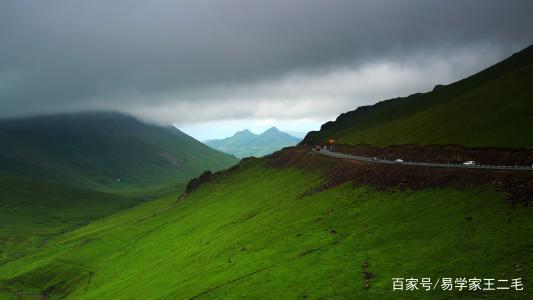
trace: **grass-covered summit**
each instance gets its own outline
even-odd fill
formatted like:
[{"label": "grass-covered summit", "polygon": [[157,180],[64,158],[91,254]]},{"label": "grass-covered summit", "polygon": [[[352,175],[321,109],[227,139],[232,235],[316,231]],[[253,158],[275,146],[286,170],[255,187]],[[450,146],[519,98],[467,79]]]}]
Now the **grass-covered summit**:
[{"label": "grass-covered summit", "polygon": [[339,116],[335,121],[324,124],[320,131],[310,133],[304,138],[304,143],[324,142],[331,138],[342,144],[369,144],[382,147],[392,145],[414,144],[421,145],[435,145],[454,144],[473,147],[533,148],[533,140],[531,136],[533,129],[533,46],[530,46],[505,60],[474,75],[449,85],[436,87],[432,92],[415,94],[404,98],[397,98],[381,102],[371,106],[365,106]]},{"label": "grass-covered summit", "polygon": [[66,114],[0,120],[0,171],[12,175],[28,177],[41,181],[49,181],[100,189],[107,189],[139,187],[186,181],[207,169],[214,170],[224,169],[237,162],[236,158],[210,148],[199,142],[173,127],[163,127],[144,123],[128,115],[108,112],[90,112],[86,113]]}]

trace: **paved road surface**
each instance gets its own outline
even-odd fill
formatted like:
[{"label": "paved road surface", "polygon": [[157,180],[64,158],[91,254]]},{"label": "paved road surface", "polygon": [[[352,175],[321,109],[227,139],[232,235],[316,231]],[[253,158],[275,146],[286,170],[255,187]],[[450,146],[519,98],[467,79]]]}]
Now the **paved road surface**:
[{"label": "paved road surface", "polygon": [[403,161],[405,162],[397,162],[393,160],[375,159],[371,158],[345,154],[340,153],[322,149],[320,151],[316,151],[316,149],[311,149],[316,153],[327,156],[339,158],[370,162],[373,163],[389,164],[406,165],[420,166],[431,167],[452,168],[473,169],[496,170],[519,171],[532,171],[533,173],[533,168],[530,166],[507,166],[485,165],[481,165],[469,166],[461,164],[445,164],[441,163],[421,162]]}]

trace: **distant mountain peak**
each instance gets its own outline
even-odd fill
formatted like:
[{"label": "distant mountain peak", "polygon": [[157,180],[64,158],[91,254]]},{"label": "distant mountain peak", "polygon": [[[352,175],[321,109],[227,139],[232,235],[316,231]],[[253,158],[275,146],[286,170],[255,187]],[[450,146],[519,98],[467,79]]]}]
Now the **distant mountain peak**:
[{"label": "distant mountain peak", "polygon": [[243,137],[252,136],[256,137],[254,136],[257,136],[248,129],[243,129],[245,130],[238,131],[232,136],[235,137]]},{"label": "distant mountain peak", "polygon": [[261,134],[255,134],[247,129],[236,132],[233,136],[223,139],[206,141],[206,144],[215,149],[241,157],[252,156],[261,156],[269,154],[284,147],[296,145],[301,139],[292,136],[277,129],[276,127],[272,126]]},{"label": "distant mountain peak", "polygon": [[277,132],[281,132],[274,126],[271,127],[264,132],[265,133],[270,132],[274,133]]}]

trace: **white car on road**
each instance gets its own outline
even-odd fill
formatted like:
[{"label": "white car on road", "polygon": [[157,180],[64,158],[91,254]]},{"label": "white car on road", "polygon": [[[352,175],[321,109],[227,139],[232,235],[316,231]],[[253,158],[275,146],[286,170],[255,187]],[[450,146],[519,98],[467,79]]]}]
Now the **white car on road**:
[{"label": "white car on road", "polygon": [[474,161],[467,161],[463,163],[463,165],[468,166],[475,166],[476,164],[476,162]]},{"label": "white car on road", "polygon": [[405,161],[402,159],[396,159],[395,162],[398,163],[402,163]]}]

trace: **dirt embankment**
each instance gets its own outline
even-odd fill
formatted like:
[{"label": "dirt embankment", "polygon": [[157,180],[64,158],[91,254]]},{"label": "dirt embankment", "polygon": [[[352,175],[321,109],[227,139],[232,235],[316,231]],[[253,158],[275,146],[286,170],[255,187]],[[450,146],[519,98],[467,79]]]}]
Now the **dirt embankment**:
[{"label": "dirt embankment", "polygon": [[[308,147],[301,146],[299,147],[287,148],[271,155],[266,158],[268,164],[275,167],[320,168],[324,170],[324,183],[315,190],[307,193],[312,193],[351,181],[355,185],[366,185],[384,189],[397,188],[415,190],[434,187],[476,188],[488,188],[506,192],[508,196],[509,205],[523,204],[528,205],[533,198],[533,172],[501,171],[488,170],[441,168],[414,166],[394,164],[380,164],[326,157],[310,152]],[[419,154],[415,153],[403,159],[421,160]],[[400,150],[394,149],[389,152],[385,151],[383,153],[393,153],[398,154]],[[369,150],[369,148],[360,147],[357,151]],[[360,155],[364,153],[354,151],[349,153]],[[409,154],[405,149],[401,149],[402,153]]]},{"label": "dirt embankment", "polygon": [[480,164],[493,165],[510,165],[531,166],[533,163],[533,150],[514,150],[498,148],[466,148],[456,145],[445,145],[427,146],[411,145],[389,146],[384,148],[380,148],[365,144],[355,145],[345,145],[341,144],[336,146],[336,151],[347,154],[351,154],[359,156],[374,157],[391,160],[398,159],[402,159],[406,161],[433,162],[438,163],[460,163],[471,160]]}]

